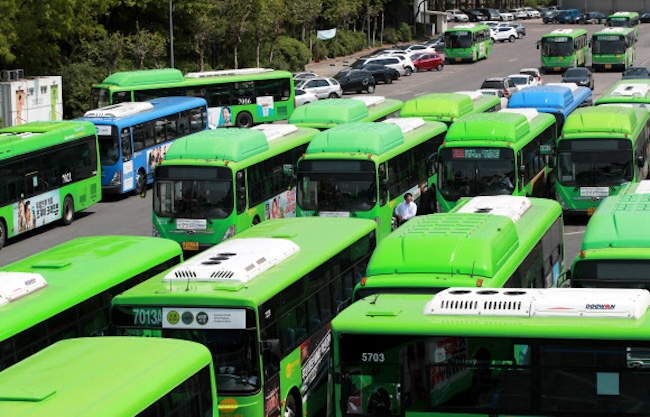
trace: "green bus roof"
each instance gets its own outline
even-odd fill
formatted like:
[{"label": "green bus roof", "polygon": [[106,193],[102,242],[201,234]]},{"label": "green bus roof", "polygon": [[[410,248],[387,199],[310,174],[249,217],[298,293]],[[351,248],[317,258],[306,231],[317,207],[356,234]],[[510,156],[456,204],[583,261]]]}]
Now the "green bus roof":
[{"label": "green bus roof", "polygon": [[644,128],[649,116],[648,111],[644,109],[619,106],[598,106],[596,107],[588,107],[578,108],[568,116],[563,127],[562,132],[561,139],[582,138],[588,138],[596,136],[611,137],[631,136],[635,137],[638,132]]},{"label": "green bus roof", "polygon": [[635,28],[621,27],[606,27],[592,34],[592,39],[598,36],[617,35],[622,35],[624,36],[635,32]]},{"label": "green bus roof", "polygon": [[467,31],[471,32],[475,32],[480,30],[491,29],[488,25],[476,23],[464,23],[466,24],[457,25],[453,27],[450,27],[446,29],[445,33],[458,32]]},{"label": "green bus roof", "polygon": [[638,17],[640,13],[636,12],[622,11],[618,11],[614,13],[607,16],[607,18],[626,17],[630,18],[633,17]]},{"label": "green bus roof", "polygon": [[504,144],[511,143],[516,146],[518,142],[527,143],[531,134],[537,134],[555,123],[555,116],[545,113],[540,113],[533,109],[506,109],[498,112],[472,114],[464,117],[451,125],[445,139],[445,143],[449,146],[458,146],[462,142],[479,141],[484,144],[488,141],[499,142]]},{"label": "green bus roof", "polygon": [[548,33],[543,35],[542,38],[557,37],[561,37],[565,36],[567,37],[574,38],[583,35],[587,35],[587,31],[585,29],[573,28],[564,28],[562,29],[556,29]]},{"label": "green bus roof", "polygon": [[210,351],[202,344],[176,339],[164,338],[94,337],[62,340],[0,372],[0,415],[15,417],[72,417],[76,416],[111,417],[134,417],[168,393],[185,380],[213,362]]},{"label": "green bus roof", "polygon": [[379,96],[360,96],[353,98],[319,100],[307,105],[297,107],[289,118],[289,123],[304,127],[309,127],[321,129],[326,129],[346,123],[359,122],[372,122],[396,112],[400,110],[404,103],[398,100],[390,99]]},{"label": "green bus roof", "polygon": [[445,132],[447,128],[442,122],[426,122],[418,118],[399,118],[377,123],[352,123],[343,125],[321,132],[310,142],[306,153],[307,157],[319,155],[324,157],[336,153],[364,155],[384,155],[397,151],[403,147],[412,147],[414,143],[418,143]]},{"label": "green bus roof", "polygon": [[[302,128],[287,124],[265,124],[249,128],[237,128],[206,130],[176,140],[169,148],[161,165],[175,165],[193,163],[205,163],[221,165],[244,162],[249,165],[309,141],[320,132],[314,129]],[[233,164],[233,169],[237,169],[237,165]]]},{"label": "green bus roof", "polygon": [[[367,268],[366,286],[425,287],[473,286],[479,278],[483,280],[483,286],[491,286],[490,279],[509,277],[555,221],[563,214],[558,202],[546,199],[507,196],[466,198],[449,213],[438,213],[426,216],[416,216],[380,242],[373,253]],[[517,213],[514,217],[509,213]]]},{"label": "green bus roof", "polygon": [[[645,180],[638,183],[629,183],[619,194],[610,196],[603,200],[596,211],[589,220],[581,245],[581,250],[631,248],[650,248],[650,180]],[[644,257],[648,257],[648,253]]]},{"label": "green bus roof", "polygon": [[448,122],[452,122],[463,116],[474,113],[481,113],[501,103],[500,98],[495,95],[481,94],[483,93],[473,91],[469,92],[441,93],[432,93],[419,96],[405,102],[404,106],[400,112],[400,117],[421,117],[426,120]]},{"label": "green bus roof", "polygon": [[[298,250],[252,278],[233,276],[226,282],[215,280],[211,282],[193,280],[188,288],[188,279],[181,279],[164,282],[165,273],[157,275],[113,298],[113,305],[142,303],[158,305],[172,305],[180,303],[184,305],[209,305],[255,307],[271,298],[292,283],[305,275],[363,237],[375,231],[377,226],[373,220],[350,218],[307,217],[268,220],[236,235],[232,238],[215,246],[215,250],[236,246],[248,248],[261,256],[275,248],[293,248],[297,246]],[[212,272],[210,266],[201,264],[195,267],[201,271],[197,273],[197,279],[209,279]],[[178,267],[179,271],[184,268],[195,268],[190,264],[194,258],[190,259]],[[272,257],[270,254],[264,258],[270,262]],[[173,270],[169,272],[174,277]]]},{"label": "green bus roof", "polygon": [[[8,286],[10,295],[19,276],[10,273],[38,273],[47,281],[47,286],[0,305],[0,314],[2,321],[0,328],[0,342],[47,319],[57,313],[65,310],[140,273],[177,256],[182,257],[180,245],[174,241],[150,237],[128,236],[99,236],[77,238],[67,242],[0,268],[0,288]],[[0,293],[0,301],[6,301],[5,293]]]},{"label": "green bus roof", "polygon": [[622,80],[616,83],[610,88],[599,98],[595,102],[596,106],[604,104],[614,104],[627,103],[639,106],[646,104],[650,104],[650,79],[631,79],[629,80]]},{"label": "green bus roof", "polygon": [[73,139],[96,135],[96,128],[91,122],[79,121],[38,121],[0,129],[0,160],[6,159],[38,150],[67,142]]},{"label": "green bus roof", "polygon": [[158,88],[164,86],[204,86],[208,84],[254,80],[289,78],[293,80],[292,74],[287,71],[275,70],[260,68],[254,68],[250,69],[228,70],[199,73],[191,73],[183,76],[181,72],[175,69],[158,69],[123,72],[118,72],[111,75],[105,79],[99,84],[93,85],[93,88],[108,88],[114,91],[131,90],[135,87],[139,87],[143,90]]},{"label": "green bus roof", "polygon": [[[579,316],[571,317],[503,317],[472,315],[430,315],[424,313],[425,307],[432,299],[432,295],[392,294],[378,294],[357,301],[337,315],[331,322],[333,340],[337,340],[337,335],[343,333],[378,335],[431,335],[469,337],[515,337],[570,339],[626,340],[650,340],[650,314],[646,313],[640,319],[600,318]],[[574,289],[544,289],[543,291],[570,291]],[[608,291],[622,291],[608,289]]]}]

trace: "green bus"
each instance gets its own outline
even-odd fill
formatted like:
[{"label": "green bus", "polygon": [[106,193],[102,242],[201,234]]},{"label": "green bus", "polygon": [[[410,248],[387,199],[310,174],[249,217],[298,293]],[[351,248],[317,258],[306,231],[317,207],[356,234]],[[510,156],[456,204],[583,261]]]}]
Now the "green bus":
[{"label": "green bus", "polygon": [[76,238],[47,250],[0,268],[0,370],[5,368],[62,339],[103,334],[108,326],[111,297],[181,262],[182,254],[180,246],[175,242],[147,237],[125,236],[99,236]]},{"label": "green bus", "polygon": [[617,194],[624,183],[631,181],[637,182],[647,178],[649,170],[648,153],[650,146],[650,115],[646,109],[617,106],[598,106],[579,108],[566,118],[562,133],[557,142],[557,150],[555,192],[556,198],[566,213],[583,214],[592,215],[604,197]]},{"label": "green bus", "polygon": [[366,275],[355,288],[353,301],[378,293],[436,293],[446,288],[457,286],[495,288],[506,287],[513,288],[530,287],[541,288],[557,286],[558,278],[565,272],[562,210],[557,202],[547,199],[530,198],[519,196],[484,196],[463,200],[449,213],[441,213],[414,217],[379,243],[369,262]]},{"label": "green bus", "polygon": [[638,13],[636,12],[619,11],[607,17],[606,26],[611,27],[621,27],[630,28],[634,29],[635,35],[637,40],[639,38],[640,30],[640,18]]},{"label": "green bus", "polygon": [[289,119],[289,123],[301,127],[306,127],[324,130],[343,124],[355,122],[377,122],[393,117],[397,117],[404,103],[400,100],[390,99],[380,96],[355,96],[350,98],[317,100],[308,106],[304,105],[296,108]]},{"label": "green bus", "polygon": [[400,117],[419,117],[427,121],[438,121],[450,125],[461,117],[472,114],[497,111],[501,109],[501,100],[497,95],[483,94],[478,91],[460,91],[452,93],[430,93],[416,97],[405,102],[403,107],[400,112]]},{"label": "green bus", "polygon": [[355,283],[362,275],[375,244],[376,225],[372,220],[316,218],[292,218],[266,221],[191,258],[183,264],[149,280],[114,298],[111,318],[119,335],[180,338],[200,342],[210,349],[214,358],[220,416],[267,417],[315,415],[325,408],[327,392],[327,375],[331,341],[329,327],[330,320],[349,304]]},{"label": "green bus", "polygon": [[0,129],[0,249],[6,244],[7,239],[59,220],[65,225],[72,224],[75,212],[85,209],[100,201],[102,196],[101,173],[99,162],[99,151],[95,126],[91,122],[68,121],[48,121],[46,122],[32,122],[7,128]]},{"label": "green bus", "polygon": [[609,105],[635,107],[643,107],[650,110],[650,80],[646,79],[629,79],[627,80],[622,80],[616,83],[597,99],[594,104],[597,106],[604,105]]},{"label": "green bus", "polygon": [[296,217],[296,183],[294,173],[294,166],[318,131],[287,124],[263,124],[250,129],[221,129],[200,132],[178,140],[170,146],[162,163],[155,168],[154,179],[153,212],[154,236],[167,238],[181,243],[183,250],[192,254],[209,247],[269,218]]},{"label": "green bus", "polygon": [[604,199],[587,224],[580,250],[573,263],[566,285],[583,288],[604,287],[610,288],[621,287],[650,289],[648,273],[650,265],[650,220],[650,180],[643,180],[637,183],[629,183],[622,188],[619,194]]},{"label": "green bus", "polygon": [[624,70],[633,65],[636,55],[636,38],[634,28],[612,27],[607,27],[592,35],[591,47],[592,67],[595,71],[611,69],[617,67]]},{"label": "green bus", "polygon": [[394,212],[406,193],[411,193],[420,214],[433,212],[435,208],[434,195],[433,157],[444,138],[447,128],[442,122],[426,122],[419,118],[397,118],[378,123],[356,123],[344,125],[319,133],[308,146],[306,153],[297,163],[297,216],[302,217],[320,216],[325,217],[354,217],[372,219],[379,225],[379,240],[388,235],[394,227]]},{"label": "green bus", "polygon": [[541,70],[549,72],[562,72],[569,68],[581,66],[586,66],[589,52],[589,41],[586,29],[557,29],[543,36],[537,46],[539,50],[541,45]]},{"label": "green bus", "polygon": [[446,60],[449,63],[455,63],[465,61],[475,62],[481,59],[485,59],[490,55],[492,48],[491,32],[489,25],[469,23],[458,25],[448,29],[444,32],[444,36]]},{"label": "green bus", "polygon": [[333,381],[332,415],[338,417],[378,415],[389,416],[565,416],[569,417],[636,416],[647,415],[650,405],[647,388],[650,383],[650,293],[643,289],[589,289],[567,288],[532,289],[488,289],[458,287],[445,290],[432,297],[427,295],[382,294],[355,302],[332,321]]},{"label": "green bus", "polygon": [[0,415],[16,417],[168,417],[179,416],[196,417],[219,416],[215,406],[217,401],[213,371],[212,357],[208,349],[200,344],[181,340],[141,338],[103,337],[99,338],[78,338],[59,341],[0,373]]},{"label": "green bus", "polygon": [[167,68],[113,73],[100,83],[91,87],[91,109],[102,107],[123,102],[141,102],[164,96],[196,96],[204,98],[208,104],[208,115],[210,124],[214,127],[249,127],[255,124],[289,119],[295,107],[295,97],[293,76],[290,72],[261,68],[251,68],[189,73],[184,76],[179,70]]},{"label": "green bus", "polygon": [[538,112],[534,109],[504,109],[498,112],[469,115],[453,123],[450,127],[446,137],[437,154],[437,175],[438,185],[436,189],[438,211],[449,212],[462,197],[504,194],[547,197],[547,155],[551,152],[557,138],[555,117],[551,114]]}]

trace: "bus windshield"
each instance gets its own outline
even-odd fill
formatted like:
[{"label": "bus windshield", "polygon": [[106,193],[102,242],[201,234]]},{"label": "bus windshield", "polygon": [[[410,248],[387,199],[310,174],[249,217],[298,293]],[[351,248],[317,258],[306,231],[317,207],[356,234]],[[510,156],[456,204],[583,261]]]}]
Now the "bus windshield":
[{"label": "bus windshield", "polygon": [[103,88],[91,88],[91,109],[93,109],[110,105],[110,90]]},{"label": "bus windshield", "polygon": [[542,47],[541,52],[542,56],[569,56],[573,54],[573,40],[567,37],[552,37],[548,38],[542,38]]},{"label": "bus windshield", "polygon": [[608,18],[607,21],[607,26],[610,27],[631,27],[630,20],[631,19],[625,18]]},{"label": "bus windshield", "polygon": [[571,278],[571,286],[575,288],[633,288],[650,289],[650,277],[647,270],[650,266],[650,260],[627,259],[625,260],[602,260],[582,260],[575,263]]},{"label": "bus windshield", "polygon": [[439,183],[440,191],[448,201],[457,201],[460,197],[487,195],[512,194],[516,180],[515,175],[514,153],[511,149],[501,148],[442,148],[440,154],[440,161]]},{"label": "bus windshield", "polygon": [[625,39],[608,40],[604,40],[594,39],[592,49],[593,54],[624,54],[626,50]]},{"label": "bus windshield", "polygon": [[619,139],[604,139],[584,140],[561,140],[558,146],[558,183],[567,186],[575,186],[618,185],[631,180],[633,174],[631,140]]},{"label": "bus windshield", "polygon": [[472,33],[467,31],[460,32],[445,33],[445,44],[447,48],[470,48],[473,43],[472,37]]},{"label": "bus windshield", "polygon": [[232,172],[229,168],[221,167],[166,166],[160,166],[156,171],[156,181],[154,191],[154,212],[160,217],[179,217],[201,219],[225,219],[233,212],[234,202]]},{"label": "bus windshield", "polygon": [[372,209],[376,205],[377,197],[377,190],[375,164],[371,161],[345,160],[306,160],[300,162],[298,176],[299,187],[298,196],[298,203],[301,208],[308,210],[365,211]]},{"label": "bus windshield", "polygon": [[119,145],[120,141],[115,131],[111,134],[107,135],[98,135],[99,146],[100,160],[103,166],[110,166],[114,165],[118,162],[120,153],[119,149]]}]

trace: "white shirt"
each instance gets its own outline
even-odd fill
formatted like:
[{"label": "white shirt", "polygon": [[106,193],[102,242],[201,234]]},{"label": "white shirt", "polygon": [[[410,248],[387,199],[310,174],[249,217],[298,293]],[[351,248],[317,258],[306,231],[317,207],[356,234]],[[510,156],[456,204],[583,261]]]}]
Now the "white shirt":
[{"label": "white shirt", "polygon": [[401,215],[403,221],[408,220],[415,216],[417,211],[417,205],[412,201],[408,203],[404,201],[396,207],[395,212],[397,215]]}]

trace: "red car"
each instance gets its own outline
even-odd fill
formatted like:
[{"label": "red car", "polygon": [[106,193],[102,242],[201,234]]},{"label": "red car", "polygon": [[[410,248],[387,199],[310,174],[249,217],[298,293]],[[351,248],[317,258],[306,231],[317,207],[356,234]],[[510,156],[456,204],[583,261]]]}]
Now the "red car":
[{"label": "red car", "polygon": [[444,60],[443,56],[437,53],[424,53],[418,57],[413,61],[418,71],[437,69],[435,70],[440,71],[444,68]]}]

